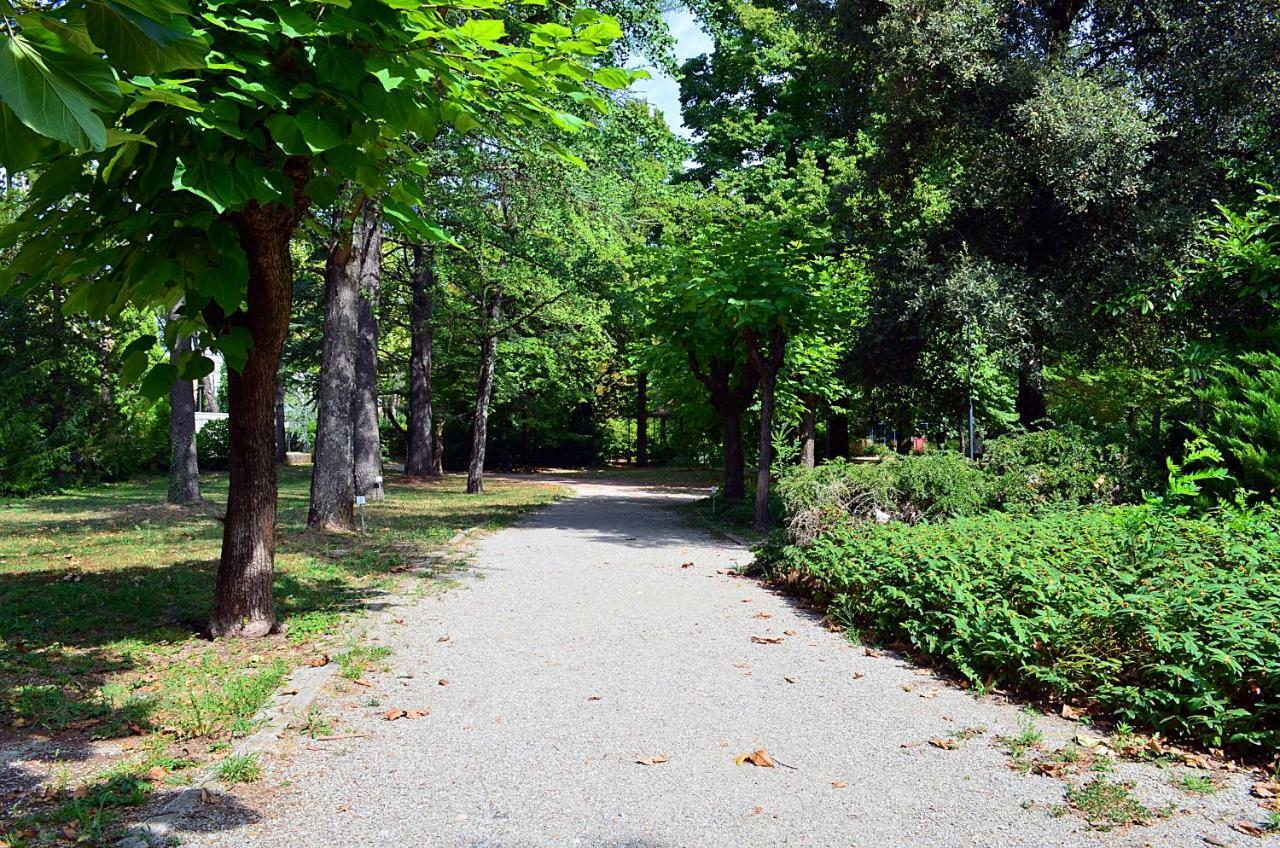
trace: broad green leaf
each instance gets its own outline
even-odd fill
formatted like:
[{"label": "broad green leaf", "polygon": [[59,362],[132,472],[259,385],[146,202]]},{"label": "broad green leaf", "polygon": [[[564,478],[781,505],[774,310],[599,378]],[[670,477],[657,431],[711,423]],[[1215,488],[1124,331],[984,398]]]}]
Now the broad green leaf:
[{"label": "broad green leaf", "polygon": [[222,353],[229,369],[239,372],[244,368],[252,342],[251,332],[246,327],[235,327],[216,338],[211,346]]},{"label": "broad green leaf", "polygon": [[106,144],[106,125],[98,113],[113,111],[120,104],[120,93],[110,68],[106,63],[75,50],[47,31],[29,30],[20,35],[7,36],[0,45],[0,98],[24,125],[40,134],[63,142],[80,149],[103,150]]},{"label": "broad green leaf", "polygon": [[317,111],[309,110],[297,115],[295,120],[297,127],[312,152],[318,153],[337,147],[343,143],[344,137],[338,126],[329,118]]},{"label": "broad green leaf", "polygon": [[36,133],[20,122],[9,107],[0,103],[0,166],[10,173],[23,170],[38,161],[42,153],[42,148],[51,142],[46,138]]},{"label": "broad green leaf", "polygon": [[631,75],[624,69],[613,67],[606,67],[596,70],[592,75],[592,79],[603,87],[613,90],[619,90],[627,88],[632,80]]},{"label": "broad green leaf", "polygon": [[505,26],[503,20],[487,19],[468,19],[458,30],[464,35],[479,41],[490,42],[499,40],[505,36]]},{"label": "broad green leaf", "polygon": [[197,156],[179,158],[176,164],[171,186],[175,190],[185,190],[204,198],[220,213],[240,205],[249,199],[245,192],[238,187],[230,169],[224,162],[213,162]]},{"label": "broad green leaf", "polygon": [[89,33],[106,54],[111,62],[129,73],[146,74],[185,68],[197,68],[203,64],[207,48],[203,42],[182,31],[144,16],[125,6],[109,0],[88,3],[85,12],[85,20]]},{"label": "broad green leaf", "polygon": [[142,380],[139,390],[144,397],[153,400],[157,400],[167,395],[173,384],[177,381],[179,376],[177,368],[167,363],[161,363],[153,366]]}]

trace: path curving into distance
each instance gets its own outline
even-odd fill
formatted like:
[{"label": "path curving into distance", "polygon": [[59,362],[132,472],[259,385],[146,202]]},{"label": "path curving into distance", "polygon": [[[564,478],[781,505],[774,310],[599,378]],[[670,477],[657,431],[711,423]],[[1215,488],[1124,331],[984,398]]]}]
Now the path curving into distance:
[{"label": "path curving into distance", "polygon": [[[874,656],[824,627],[817,617],[750,580],[723,573],[750,560],[748,551],[688,526],[670,506],[693,496],[685,491],[620,483],[572,481],[576,495],[474,544],[473,568],[459,589],[403,603],[381,641],[393,649],[390,672],[371,676],[372,687],[331,692],[318,707],[360,737],[317,743],[300,736],[268,764],[265,780],[197,813],[178,834],[183,844],[210,846],[404,846],[408,848],[541,848],[545,846],[737,848],[744,846],[991,846],[1185,846],[1258,844],[1227,827],[1249,809],[1245,781],[1204,799],[1172,787],[1170,771],[1122,764],[1113,779],[1136,781],[1135,792],[1150,806],[1173,804],[1181,811],[1152,827],[1100,834],[1078,816],[1049,814],[1064,799],[1062,781],[1015,773],[995,737],[1017,732],[1018,707],[974,696],[890,655]],[[735,756],[765,747],[787,769],[735,765]],[[1035,720],[1052,744],[1070,739],[1077,727],[1042,716]],[[986,728],[949,751],[927,742],[966,728]],[[416,720],[384,720],[386,708],[425,709],[431,714]],[[783,641],[759,645],[752,636]]]}]

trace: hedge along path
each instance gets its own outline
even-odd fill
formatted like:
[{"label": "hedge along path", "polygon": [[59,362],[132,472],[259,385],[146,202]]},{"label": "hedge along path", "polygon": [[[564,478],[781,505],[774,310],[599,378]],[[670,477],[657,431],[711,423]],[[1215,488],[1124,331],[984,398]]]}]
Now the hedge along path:
[{"label": "hedge along path", "polygon": [[[478,846],[610,845],[710,847],[752,845],[865,846],[1182,846],[1252,844],[1230,825],[1259,817],[1246,774],[1222,775],[1221,791],[1197,796],[1173,784],[1182,769],[1120,762],[1106,780],[1133,783],[1132,796],[1157,815],[1153,824],[1102,832],[1064,805],[1067,781],[1015,771],[997,737],[1018,735],[1029,721],[1016,705],[971,695],[895,657],[856,646],[788,599],[731,572],[750,552],[690,527],[669,507],[696,496],[688,491],[599,481],[571,483],[577,494],[475,544],[466,587],[399,608],[383,642],[394,651],[386,672],[369,674],[366,686],[340,686],[316,703],[341,737],[320,745],[302,738],[289,754],[268,761],[265,778],[217,804],[202,804],[176,828],[184,844],[208,846],[387,845]],[[1069,743],[1080,727],[1062,719],[1040,716],[1033,721],[1049,750]]]}]

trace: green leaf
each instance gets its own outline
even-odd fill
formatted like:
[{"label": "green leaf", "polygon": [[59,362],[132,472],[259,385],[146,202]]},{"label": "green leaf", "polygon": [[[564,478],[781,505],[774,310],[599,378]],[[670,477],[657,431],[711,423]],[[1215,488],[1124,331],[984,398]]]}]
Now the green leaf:
[{"label": "green leaf", "polygon": [[139,390],[144,397],[153,400],[157,400],[167,395],[173,384],[177,381],[179,376],[177,368],[167,363],[161,363],[153,366],[142,380]]},{"label": "green leaf", "polygon": [[216,338],[211,346],[222,353],[229,369],[239,372],[244,368],[252,342],[251,332],[246,327],[235,327]]},{"label": "green leaf", "polygon": [[503,20],[489,19],[469,19],[463,23],[459,30],[464,35],[479,41],[491,42],[499,40],[505,36],[505,26]]},{"label": "green leaf", "polygon": [[295,120],[298,128],[307,144],[312,152],[319,153],[339,146],[344,142],[344,137],[338,126],[326,116],[317,111],[310,110],[300,113]]},{"label": "green leaf", "polygon": [[183,380],[199,380],[216,370],[216,365],[212,359],[203,355],[191,355],[182,364],[180,375]]},{"label": "green leaf", "polygon": [[48,139],[34,132],[23,124],[6,105],[0,104],[0,167],[11,173],[26,169],[41,158],[42,148],[50,143]]},{"label": "green leaf", "polygon": [[230,169],[225,163],[211,161],[193,156],[179,158],[175,167],[172,183],[172,188],[179,191],[186,190],[208,201],[218,213],[237,207],[249,199],[237,185]]},{"label": "green leaf", "polygon": [[632,80],[632,76],[624,69],[613,67],[605,67],[595,71],[592,76],[594,81],[604,87],[613,90],[619,90],[627,88]]},{"label": "green leaf", "polygon": [[90,34],[113,63],[129,73],[145,74],[202,66],[208,48],[204,43],[187,33],[138,13],[132,9],[109,0],[90,2],[85,9],[85,22]]},{"label": "green leaf", "polygon": [[110,67],[104,62],[77,51],[47,31],[32,29],[5,38],[0,46],[0,98],[24,125],[41,135],[61,141],[80,149],[103,150],[106,144],[106,125],[97,112],[111,112],[120,104],[120,93]]}]

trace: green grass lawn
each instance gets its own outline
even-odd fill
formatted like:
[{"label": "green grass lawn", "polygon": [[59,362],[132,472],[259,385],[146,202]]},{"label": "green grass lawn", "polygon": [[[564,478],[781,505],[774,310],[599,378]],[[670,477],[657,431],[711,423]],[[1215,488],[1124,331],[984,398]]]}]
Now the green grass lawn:
[{"label": "green grass lawn", "polygon": [[350,619],[408,579],[439,587],[447,578],[438,570],[408,572],[407,565],[422,564],[457,531],[477,526],[492,529],[568,493],[563,488],[525,481],[490,480],[483,496],[468,496],[460,476],[429,483],[391,477],[388,500],[367,506],[365,534],[322,535],[305,531],[310,468],[281,469],[275,592],[283,633],[260,640],[211,642],[204,635],[221,541],[226,475],[206,475],[202,481],[206,504],[191,509],[165,504],[166,480],[149,479],[0,504],[0,750],[35,741],[44,752],[38,767],[8,769],[0,781],[0,821],[15,822],[8,832],[0,823],[0,845],[39,844],[47,837],[99,836],[114,818],[102,812],[140,802],[158,787],[181,783],[227,751],[231,739],[251,732],[253,718],[295,665],[343,648]]}]

